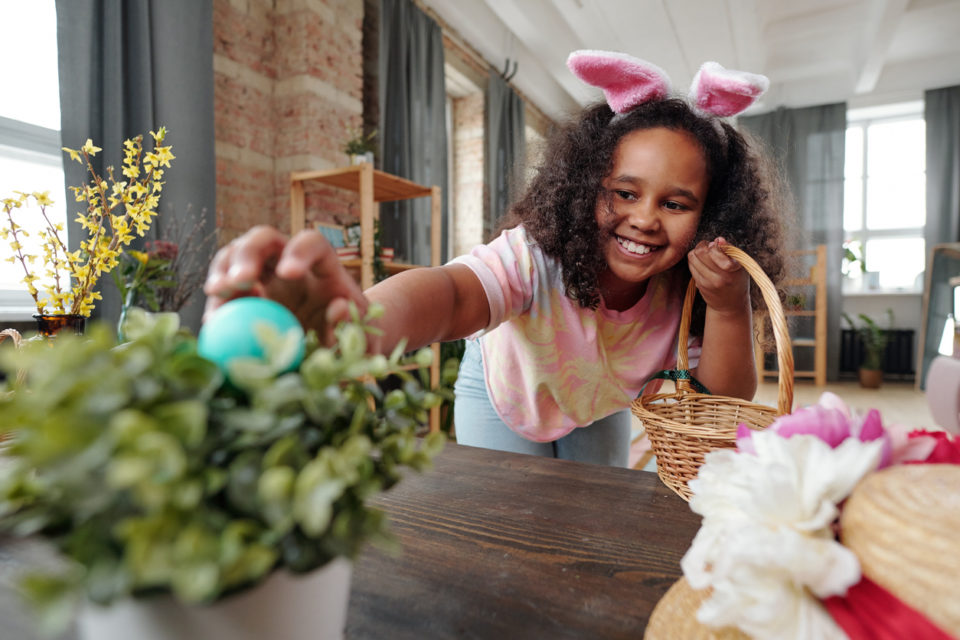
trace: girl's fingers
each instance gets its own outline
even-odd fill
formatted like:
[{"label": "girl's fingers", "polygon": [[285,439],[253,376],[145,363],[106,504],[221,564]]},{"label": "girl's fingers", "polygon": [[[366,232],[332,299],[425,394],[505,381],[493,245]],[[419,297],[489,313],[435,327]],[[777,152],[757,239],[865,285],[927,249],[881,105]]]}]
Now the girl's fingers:
[{"label": "girl's fingers", "polygon": [[701,242],[689,253],[688,262],[691,274],[706,302],[709,306],[719,310],[727,308],[737,308],[749,291],[749,278],[743,270],[740,264],[725,254],[721,248],[726,242],[722,237],[710,242]]},{"label": "girl's fingers", "polygon": [[263,226],[254,228],[217,251],[211,262],[203,289],[208,296],[204,314],[205,318],[226,301],[244,295],[264,295],[264,282],[269,280],[276,257],[282,250],[285,243],[285,237],[274,229]]},{"label": "girl's fingers", "polygon": [[325,343],[330,344],[333,338],[332,329],[338,322],[349,318],[349,302],[356,304],[361,313],[365,313],[368,303],[356,281],[342,266],[335,251],[323,235],[315,231],[304,231],[290,239],[272,227],[260,226],[252,229],[218,251],[211,263],[204,289],[208,296],[205,317],[225,302],[238,296],[255,295],[272,299],[294,312],[305,327],[318,329]]},{"label": "girl's fingers", "polygon": [[290,279],[302,277],[320,267],[321,271],[330,271],[322,267],[331,266],[331,261],[337,259],[335,251],[323,235],[317,231],[307,230],[299,233],[288,242],[278,262],[276,271],[278,276]]},{"label": "girl's fingers", "polygon": [[282,251],[286,241],[285,237],[277,231],[268,227],[256,227],[219,250],[212,261],[204,288],[205,293],[212,296],[229,297],[234,291],[250,289],[258,280],[262,280],[265,272],[272,269],[272,263]]},{"label": "girl's fingers", "polygon": [[702,241],[696,246],[692,252],[696,258],[702,262],[706,268],[729,272],[733,272],[738,270],[742,267],[736,261],[724,253],[721,247],[728,244],[722,237],[719,237],[712,242]]},{"label": "girl's fingers", "polygon": [[304,231],[293,238],[286,247],[277,266],[276,273],[278,278],[305,281],[309,283],[307,293],[314,301],[325,307],[328,301],[338,298],[344,298],[355,303],[362,313],[366,311],[367,301],[358,283],[346,270],[341,263],[334,248],[321,233],[314,231]]}]

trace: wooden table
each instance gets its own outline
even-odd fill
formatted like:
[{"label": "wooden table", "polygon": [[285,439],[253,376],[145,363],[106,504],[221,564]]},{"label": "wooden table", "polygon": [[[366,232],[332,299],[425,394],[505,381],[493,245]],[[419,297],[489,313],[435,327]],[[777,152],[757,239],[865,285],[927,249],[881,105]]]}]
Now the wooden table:
[{"label": "wooden table", "polygon": [[377,501],[391,515],[393,530],[403,545],[403,553],[395,558],[375,550],[367,550],[356,563],[346,636],[351,639],[514,638],[640,638],[654,605],[680,575],[679,562],[699,527],[700,518],[652,473],[519,455],[449,444],[435,462],[434,470],[421,476],[412,475]]},{"label": "wooden table", "polygon": [[[384,640],[462,638],[505,640],[551,638],[640,638],[654,605],[680,575],[679,562],[699,527],[699,517],[652,473],[568,462],[448,444],[429,473],[412,475],[375,501],[390,514],[393,531],[402,544],[402,553],[394,556],[369,547],[355,564],[346,635],[349,640]],[[33,640],[37,638],[13,591],[12,576],[17,568],[50,560],[36,548],[15,552],[0,539],[0,637],[4,640]],[[60,639],[73,640],[73,632]]]}]

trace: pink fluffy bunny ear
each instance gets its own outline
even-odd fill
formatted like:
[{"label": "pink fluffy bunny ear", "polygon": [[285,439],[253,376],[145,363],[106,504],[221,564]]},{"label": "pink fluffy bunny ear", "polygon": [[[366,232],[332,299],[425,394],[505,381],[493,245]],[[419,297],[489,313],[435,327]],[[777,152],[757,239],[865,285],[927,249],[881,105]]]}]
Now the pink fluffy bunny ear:
[{"label": "pink fluffy bunny ear", "polygon": [[588,84],[601,88],[611,109],[616,113],[621,114],[640,104],[648,101],[667,97],[670,92],[670,82],[665,72],[654,64],[622,53],[591,50],[582,50],[571,53],[567,60],[567,66],[576,76]]},{"label": "pink fluffy bunny ear", "polygon": [[715,62],[706,62],[701,67],[693,79],[690,94],[696,108],[703,112],[722,117],[729,117],[740,113],[753,104],[769,87],[769,79],[762,75],[727,69]]}]

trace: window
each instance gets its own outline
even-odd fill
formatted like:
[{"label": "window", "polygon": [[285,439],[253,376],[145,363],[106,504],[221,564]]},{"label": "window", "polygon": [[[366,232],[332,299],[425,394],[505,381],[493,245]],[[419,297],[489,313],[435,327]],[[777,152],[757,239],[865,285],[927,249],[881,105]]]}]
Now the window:
[{"label": "window", "polygon": [[[65,221],[66,213],[62,157],[59,132],[60,116],[55,9],[53,0],[0,0],[0,23],[8,26],[0,43],[0,59],[17,62],[0,65],[0,160],[0,199],[13,196],[15,192],[49,191],[56,204],[46,210],[60,221]],[[0,320],[12,321],[28,319],[35,310],[34,304],[21,281],[24,276],[21,265],[0,259]],[[14,218],[28,230],[39,228],[39,210],[32,206],[19,212],[38,215]],[[12,252],[5,243],[0,245],[0,256],[7,258]],[[26,240],[36,239],[37,235],[32,233]]]},{"label": "window", "polygon": [[921,291],[925,252],[923,233],[926,215],[925,190],[925,128],[921,103],[911,103],[886,108],[885,112],[850,111],[846,137],[844,217],[845,245],[856,257],[863,258],[865,270],[848,267],[849,285],[854,289],[885,291]]}]

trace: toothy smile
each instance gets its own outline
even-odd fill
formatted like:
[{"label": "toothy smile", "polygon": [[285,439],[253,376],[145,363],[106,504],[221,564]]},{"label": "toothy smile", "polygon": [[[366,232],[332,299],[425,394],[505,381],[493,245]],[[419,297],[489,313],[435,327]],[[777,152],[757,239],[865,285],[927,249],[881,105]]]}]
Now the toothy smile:
[{"label": "toothy smile", "polygon": [[656,247],[650,245],[640,244],[620,236],[616,236],[617,242],[629,252],[638,255],[644,255],[656,250]]}]

